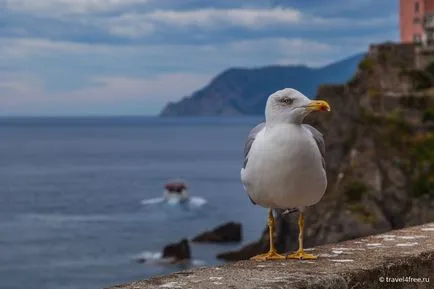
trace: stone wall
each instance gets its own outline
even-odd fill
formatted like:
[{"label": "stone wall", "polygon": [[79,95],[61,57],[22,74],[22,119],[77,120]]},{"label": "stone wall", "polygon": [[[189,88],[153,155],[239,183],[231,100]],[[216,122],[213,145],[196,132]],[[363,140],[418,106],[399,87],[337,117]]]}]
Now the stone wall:
[{"label": "stone wall", "polygon": [[382,57],[387,56],[387,59],[384,59],[383,63],[387,62],[388,65],[393,66],[400,66],[410,68],[416,67],[417,51],[417,46],[414,44],[406,44],[402,43],[398,44],[394,43],[383,43],[381,44],[376,44],[370,45],[368,55],[381,60]]},{"label": "stone wall", "polygon": [[416,47],[416,56],[417,54],[416,61],[416,67],[420,68],[421,69],[425,68],[428,64],[434,61],[434,47],[431,46],[427,47],[423,47],[419,46],[421,47]]},{"label": "stone wall", "polygon": [[370,46],[368,55],[378,59],[381,58],[381,55],[387,55],[392,61],[387,61],[389,65],[393,65],[400,66],[408,68],[417,68],[421,69],[425,68],[428,64],[434,61],[434,46],[422,46],[417,44],[409,43],[384,43],[382,44],[374,44]]},{"label": "stone wall", "polygon": [[255,261],[242,261],[221,266],[198,268],[169,275],[112,287],[109,289],[155,289],[160,288],[199,289],[229,288],[233,289],[268,288],[292,288],[317,289],[326,288],[343,289],[351,288],[355,289],[408,288],[434,288],[434,223],[389,232],[384,234],[357,239],[336,244],[331,244],[314,248],[309,251],[319,256],[318,260],[312,261],[299,261],[295,260],[259,262]]}]

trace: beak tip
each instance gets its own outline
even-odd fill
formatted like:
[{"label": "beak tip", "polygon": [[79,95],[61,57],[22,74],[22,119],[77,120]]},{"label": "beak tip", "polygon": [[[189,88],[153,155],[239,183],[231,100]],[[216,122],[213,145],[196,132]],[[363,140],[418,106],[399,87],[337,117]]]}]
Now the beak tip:
[{"label": "beak tip", "polygon": [[331,107],[330,106],[326,101],[322,100],[315,100],[310,103],[310,104],[306,106],[310,111],[316,111],[329,112],[331,111]]},{"label": "beak tip", "polygon": [[331,108],[327,101],[322,100],[318,100],[320,101],[316,101],[317,110],[324,112],[330,112],[331,110]]}]

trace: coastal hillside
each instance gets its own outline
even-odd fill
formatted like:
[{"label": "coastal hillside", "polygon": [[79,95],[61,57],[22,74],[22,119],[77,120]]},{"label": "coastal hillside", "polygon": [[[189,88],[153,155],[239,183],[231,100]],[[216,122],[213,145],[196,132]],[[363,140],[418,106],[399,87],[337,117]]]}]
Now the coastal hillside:
[{"label": "coastal hillside", "polygon": [[[331,113],[311,115],[308,120],[324,134],[326,145],[326,160],[328,180],[328,189],[323,199],[314,206],[307,208],[305,238],[308,247],[351,239],[433,221],[434,214],[434,62],[430,59],[421,64],[423,59],[430,51],[419,51],[418,46],[399,44],[384,44],[371,47],[367,57],[362,60],[354,77],[344,85],[322,85],[318,91],[318,97],[329,102],[332,109]],[[286,252],[296,249],[298,230],[296,218],[298,214],[293,214],[286,219],[278,218],[277,245],[280,251]],[[219,257],[226,260],[246,259],[265,250],[268,245],[268,234],[265,232],[260,240],[247,246],[236,252],[223,253]]]},{"label": "coastal hillside", "polygon": [[167,104],[160,114],[162,116],[206,116],[229,115],[258,115],[263,114],[265,103],[268,96],[272,93],[280,89],[287,87],[292,87],[302,92],[309,97],[314,97],[319,85],[326,83],[338,84],[346,82],[353,74],[364,54],[358,54],[351,57],[323,67],[317,68],[312,68],[305,66],[272,66],[252,69],[238,68],[232,68],[225,71],[216,77],[207,85],[190,96],[184,98],[178,102]]}]

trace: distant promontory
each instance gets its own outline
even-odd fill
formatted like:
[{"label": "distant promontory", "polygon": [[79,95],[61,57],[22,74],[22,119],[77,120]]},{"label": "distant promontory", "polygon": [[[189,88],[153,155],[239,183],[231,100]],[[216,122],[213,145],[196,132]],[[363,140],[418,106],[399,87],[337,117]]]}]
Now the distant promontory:
[{"label": "distant promontory", "polygon": [[177,102],[168,103],[160,113],[161,116],[214,116],[259,115],[263,113],[267,97],[272,93],[280,89],[287,87],[295,88],[311,98],[315,97],[318,86],[322,84],[336,84],[345,83],[355,73],[358,64],[365,54],[361,53],[348,58],[323,67],[316,68],[312,68],[305,66],[271,66],[260,68],[246,69],[248,68],[232,68],[225,71],[218,75],[207,85],[203,88],[195,92],[190,96],[184,98]]}]

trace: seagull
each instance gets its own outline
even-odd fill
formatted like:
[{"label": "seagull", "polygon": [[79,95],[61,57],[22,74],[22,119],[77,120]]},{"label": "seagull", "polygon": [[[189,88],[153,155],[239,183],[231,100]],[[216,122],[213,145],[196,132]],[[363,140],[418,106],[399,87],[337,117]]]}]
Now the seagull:
[{"label": "seagull", "polygon": [[[313,111],[330,111],[330,105],[325,100],[311,100],[295,89],[286,88],[271,94],[268,98],[265,109],[265,122],[261,123],[252,129],[247,138],[244,151],[244,162],[241,171],[241,178],[244,188],[253,204],[268,208],[268,220],[270,247],[268,253],[257,255],[251,259],[260,261],[269,260],[300,259],[315,259],[318,257],[304,252],[303,245],[304,217],[303,211],[307,207],[313,205],[320,201],[325,192],[327,185],[327,181],[324,156],[325,148],[323,136],[318,130],[307,124],[302,123],[305,117]],[[299,249],[295,252],[286,256],[277,253],[273,240],[275,225],[273,214],[273,209],[287,209],[296,208],[299,213],[298,225],[299,229]]]}]

